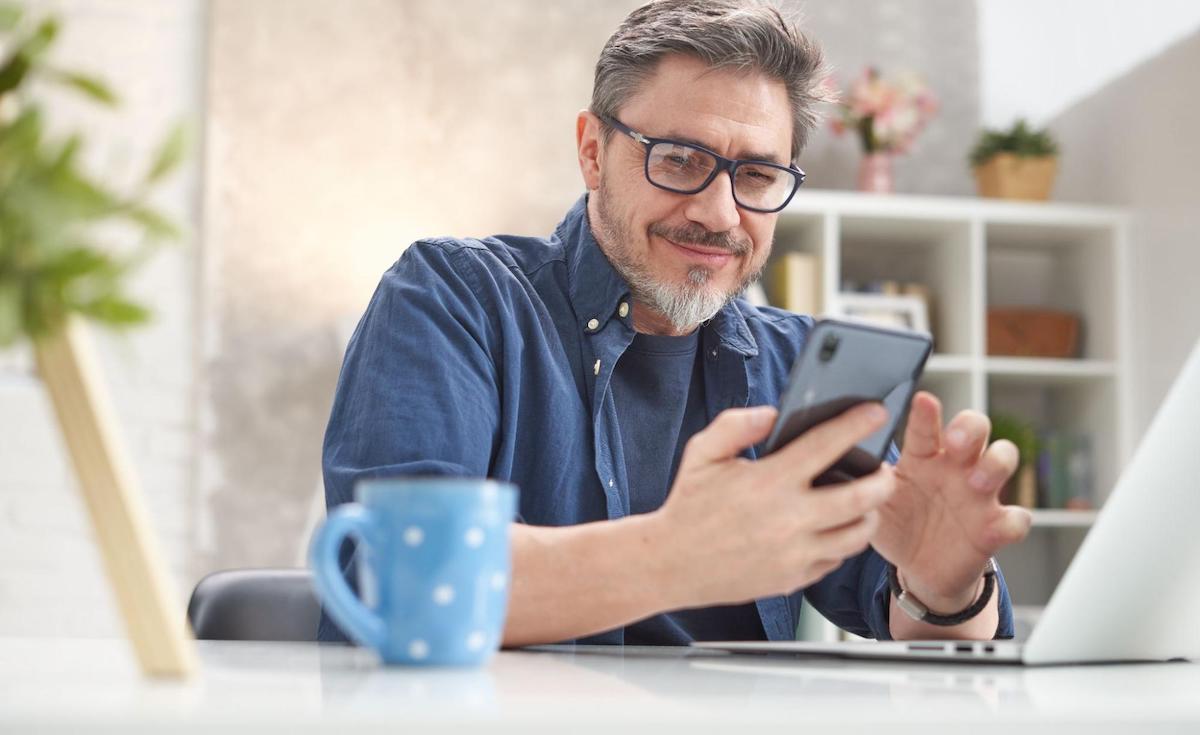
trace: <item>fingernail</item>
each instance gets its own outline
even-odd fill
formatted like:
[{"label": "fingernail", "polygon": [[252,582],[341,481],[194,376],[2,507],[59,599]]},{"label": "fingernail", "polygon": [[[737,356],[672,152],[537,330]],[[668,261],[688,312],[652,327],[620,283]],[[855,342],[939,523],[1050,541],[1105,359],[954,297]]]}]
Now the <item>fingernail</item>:
[{"label": "fingernail", "polygon": [[982,490],[986,489],[987,483],[987,477],[985,473],[979,470],[978,470],[971,473],[968,478],[968,483],[977,490]]},{"label": "fingernail", "polygon": [[947,441],[951,446],[960,447],[966,442],[966,433],[959,429],[954,429],[947,433]]}]

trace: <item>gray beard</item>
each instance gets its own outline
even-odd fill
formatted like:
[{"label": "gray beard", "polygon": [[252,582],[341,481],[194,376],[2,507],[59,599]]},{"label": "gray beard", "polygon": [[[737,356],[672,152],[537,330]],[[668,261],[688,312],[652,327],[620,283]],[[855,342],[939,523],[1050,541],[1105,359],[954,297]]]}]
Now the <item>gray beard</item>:
[{"label": "gray beard", "polygon": [[628,249],[627,244],[630,240],[627,232],[617,224],[607,206],[603,181],[597,193],[597,209],[601,222],[596,223],[607,247],[605,253],[615,269],[628,284],[634,300],[660,314],[679,332],[688,332],[712,318],[761,276],[761,269],[751,274],[731,292],[721,292],[707,286],[712,273],[706,268],[698,266],[689,269],[686,283],[674,283],[661,280],[642,258]]}]

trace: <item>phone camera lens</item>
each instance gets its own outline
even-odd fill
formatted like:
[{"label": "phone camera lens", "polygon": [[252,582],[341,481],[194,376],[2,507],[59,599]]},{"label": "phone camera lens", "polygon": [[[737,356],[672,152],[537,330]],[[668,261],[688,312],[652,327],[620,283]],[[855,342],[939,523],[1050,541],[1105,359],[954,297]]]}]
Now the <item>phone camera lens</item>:
[{"label": "phone camera lens", "polygon": [[840,342],[838,335],[828,335],[823,340],[818,357],[821,362],[826,362],[830,361],[836,352]]}]

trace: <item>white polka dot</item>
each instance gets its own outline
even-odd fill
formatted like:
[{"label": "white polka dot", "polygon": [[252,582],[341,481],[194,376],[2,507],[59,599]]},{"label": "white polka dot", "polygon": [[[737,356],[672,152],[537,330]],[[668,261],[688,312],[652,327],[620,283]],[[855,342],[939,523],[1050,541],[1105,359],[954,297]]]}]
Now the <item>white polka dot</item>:
[{"label": "white polka dot", "polygon": [[454,600],[455,592],[452,586],[447,584],[443,584],[436,587],[433,591],[433,599],[436,604],[441,605],[448,605]]},{"label": "white polka dot", "polygon": [[484,534],[483,530],[477,527],[471,527],[466,533],[464,539],[467,546],[473,548],[478,548],[484,543]]},{"label": "white polka dot", "polygon": [[478,651],[484,647],[486,640],[486,634],[482,631],[475,631],[469,635],[466,641],[467,648],[472,651]]},{"label": "white polka dot", "polygon": [[501,572],[496,572],[492,574],[490,582],[491,586],[494,590],[500,590],[504,588],[506,583],[506,575]]},{"label": "white polka dot", "polygon": [[423,530],[419,527],[415,526],[411,526],[406,528],[403,534],[403,539],[406,544],[411,547],[415,547],[420,545],[423,542],[424,536]]},{"label": "white polka dot", "polygon": [[428,643],[421,639],[415,639],[409,643],[408,651],[409,655],[413,660],[422,660],[428,657],[430,652]]}]

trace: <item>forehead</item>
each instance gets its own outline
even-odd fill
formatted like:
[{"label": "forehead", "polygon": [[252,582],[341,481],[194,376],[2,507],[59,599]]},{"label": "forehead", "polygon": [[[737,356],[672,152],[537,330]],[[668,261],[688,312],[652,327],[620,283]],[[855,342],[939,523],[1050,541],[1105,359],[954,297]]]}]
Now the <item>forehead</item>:
[{"label": "forehead", "polygon": [[792,122],[786,88],[783,83],[756,70],[713,69],[692,56],[672,55],[664,58],[634,96],[628,101],[619,114],[624,123],[650,136],[679,138],[699,143],[731,158],[765,158],[781,163],[790,161]]}]

